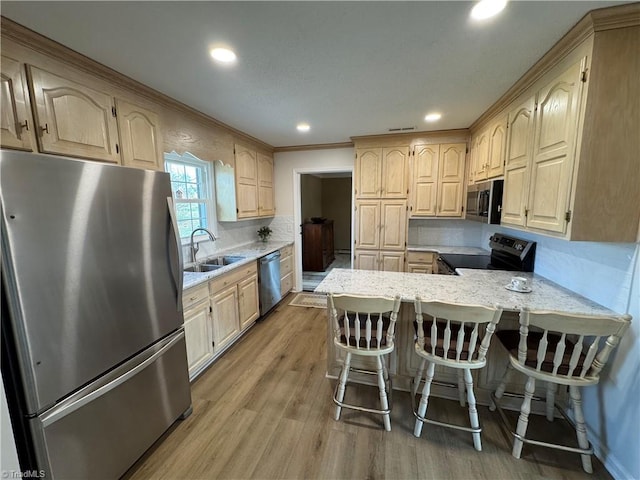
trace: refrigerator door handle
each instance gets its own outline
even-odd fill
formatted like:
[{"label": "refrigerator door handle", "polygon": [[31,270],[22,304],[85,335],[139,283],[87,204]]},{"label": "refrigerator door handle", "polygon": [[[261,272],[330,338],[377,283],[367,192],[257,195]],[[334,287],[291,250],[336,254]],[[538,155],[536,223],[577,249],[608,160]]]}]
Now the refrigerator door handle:
[{"label": "refrigerator door handle", "polygon": [[[171,267],[176,288],[177,308],[178,312],[183,310],[182,300],[183,280],[183,275],[182,268],[183,264],[182,251],[182,246],[181,242],[175,214],[175,207],[173,197],[167,197],[167,201],[170,218],[171,228],[172,228],[177,254],[178,263],[177,268],[172,262]],[[170,252],[169,255],[171,259]]]},{"label": "refrigerator door handle", "polygon": [[[114,379],[105,384],[90,386],[80,391],[50,411],[42,415],[42,426],[46,427],[58,421],[99,397],[104,395],[130,379],[153,363],[175,344],[184,338],[184,333],[180,329],[179,334],[168,337],[155,348],[159,348],[147,358],[118,376],[122,368],[119,368],[109,376],[115,376]],[[126,363],[123,368],[128,366]]]}]

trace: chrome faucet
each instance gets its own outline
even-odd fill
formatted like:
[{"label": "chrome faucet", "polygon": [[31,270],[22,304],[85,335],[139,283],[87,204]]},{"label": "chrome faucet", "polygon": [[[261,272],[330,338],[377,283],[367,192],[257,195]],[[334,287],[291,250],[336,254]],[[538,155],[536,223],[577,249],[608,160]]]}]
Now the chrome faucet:
[{"label": "chrome faucet", "polygon": [[207,229],[202,227],[198,227],[191,233],[190,240],[190,244],[191,260],[197,267],[197,262],[196,257],[198,250],[199,252],[199,247],[198,243],[194,243],[194,236],[196,232],[201,231],[206,232],[212,241],[216,241],[217,239],[214,234]]}]

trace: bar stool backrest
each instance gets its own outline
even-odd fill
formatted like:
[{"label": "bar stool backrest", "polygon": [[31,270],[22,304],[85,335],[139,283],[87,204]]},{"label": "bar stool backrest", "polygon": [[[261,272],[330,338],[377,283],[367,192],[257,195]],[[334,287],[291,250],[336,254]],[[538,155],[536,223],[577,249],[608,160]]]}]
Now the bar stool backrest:
[{"label": "bar stool backrest", "polygon": [[[491,338],[502,313],[502,308],[472,305],[444,303],[435,301],[429,302],[423,302],[418,296],[415,301],[417,339],[416,348],[420,349],[438,363],[459,368],[481,368],[486,362],[486,356],[490,343]],[[487,324],[483,332],[479,326]],[[429,315],[429,319],[425,321],[424,314]]]},{"label": "bar stool backrest", "polygon": [[359,296],[342,294],[328,294],[328,306],[334,331],[334,342],[340,346],[360,351],[367,351],[392,350],[394,345],[395,327],[401,302],[401,298]]},{"label": "bar stool backrest", "polygon": [[[570,384],[596,384],[599,380],[599,375],[610,355],[629,326],[631,319],[630,315],[614,316],[588,316],[549,311],[531,311],[524,308],[520,314],[520,337],[517,356],[521,371],[536,378],[549,380],[549,377],[555,377],[559,383]],[[537,327],[542,332],[535,332],[536,344],[528,340],[531,327]]]}]

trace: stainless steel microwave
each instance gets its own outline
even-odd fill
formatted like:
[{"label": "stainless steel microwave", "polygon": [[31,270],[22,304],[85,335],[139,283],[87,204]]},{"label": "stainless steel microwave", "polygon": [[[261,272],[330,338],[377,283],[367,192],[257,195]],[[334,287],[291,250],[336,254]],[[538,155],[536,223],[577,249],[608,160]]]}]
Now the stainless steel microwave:
[{"label": "stainless steel microwave", "polygon": [[502,179],[470,185],[467,190],[466,213],[465,219],[492,224],[499,224],[501,215],[502,203],[502,197],[504,182]]}]

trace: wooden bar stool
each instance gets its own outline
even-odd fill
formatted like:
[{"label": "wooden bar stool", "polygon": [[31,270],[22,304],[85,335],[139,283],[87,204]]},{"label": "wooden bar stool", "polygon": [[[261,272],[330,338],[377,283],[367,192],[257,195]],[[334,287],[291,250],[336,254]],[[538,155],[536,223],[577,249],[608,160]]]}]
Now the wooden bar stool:
[{"label": "wooden bar stool", "polygon": [[[392,298],[328,294],[328,306],[334,330],[334,343],[337,348],[347,353],[334,394],[334,400],[336,404],[335,419],[339,421],[342,408],[379,414],[383,416],[385,430],[390,431],[390,407],[391,381],[383,357],[394,350],[394,332],[401,301],[399,296]],[[367,408],[362,406],[344,403],[344,397],[350,371],[375,375],[379,389],[380,409]],[[352,355],[375,358],[375,370],[351,368]]]},{"label": "wooden bar stool", "polygon": [[[609,356],[630,324],[631,318],[628,314],[618,317],[574,315],[566,313],[543,311],[531,311],[524,309],[520,314],[520,332],[509,330],[499,331],[496,335],[509,353],[509,364],[500,385],[492,396],[493,404],[490,409],[498,408],[501,418],[514,437],[512,456],[520,458],[524,443],[575,452],[581,455],[583,469],[588,473],[592,473],[591,457],[593,450],[587,438],[583,412],[580,387],[599,383],[599,375]],[[570,399],[574,407],[575,427],[579,448],[525,438],[532,399],[543,400],[534,397],[536,380],[547,382],[546,397],[546,415],[549,422],[554,420],[555,393],[559,384],[569,388]],[[514,369],[527,376],[524,395],[514,395],[523,399],[516,430],[510,425],[498,402],[505,393],[506,385]],[[560,413],[571,423],[563,410],[559,408]],[[535,331],[530,331],[530,327],[534,327]]]},{"label": "wooden bar stool", "polygon": [[[476,406],[471,370],[486,366],[486,356],[491,338],[502,313],[502,308],[432,302],[424,302],[417,296],[415,303],[417,339],[415,345],[415,351],[422,361],[412,385],[412,401],[415,418],[414,435],[420,437],[424,422],[471,432],[476,450],[482,451],[479,421]],[[436,365],[458,369],[458,383],[460,402],[464,407],[464,394],[466,390],[471,428],[427,419],[426,413]],[[426,375],[418,408],[415,405],[415,398],[426,365]],[[430,317],[425,325],[423,313]],[[480,326],[486,324],[484,335]]]}]

